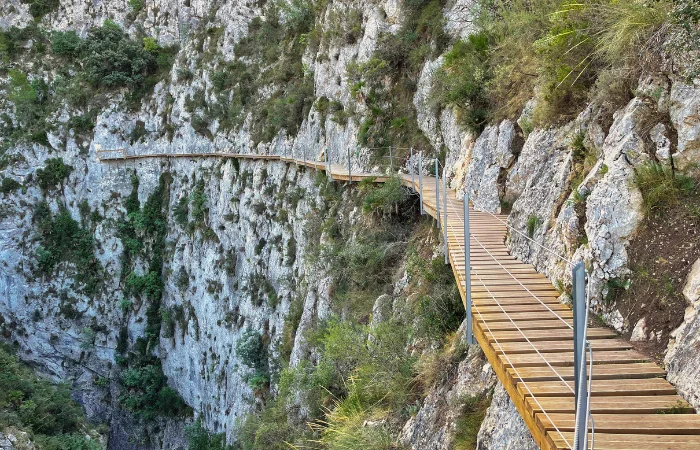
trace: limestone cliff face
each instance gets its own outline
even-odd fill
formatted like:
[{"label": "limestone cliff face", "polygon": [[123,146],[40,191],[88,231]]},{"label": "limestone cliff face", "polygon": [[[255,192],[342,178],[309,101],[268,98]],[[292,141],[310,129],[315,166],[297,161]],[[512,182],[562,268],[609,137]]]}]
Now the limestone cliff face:
[{"label": "limestone cliff face", "polygon": [[[57,379],[69,380],[91,419],[111,422],[110,448],[185,448],[183,422],[175,420],[162,424],[167,431],[139,444],[127,438],[133,431],[130,419],[118,411],[115,384],[95,381],[117,377],[117,347],[122,329],[130,346],[147,331],[146,305],[119,306],[125,288],[122,259],[124,247],[116,224],[126,213],[124,202],[133,189],[132,176],[139,178],[138,197],[142,205],[157,188],[161,174],[170,173],[168,210],[172,211],[204,181],[207,210],[200,225],[192,230],[169,217],[162,307],[170,319],[157,351],[169,383],[212,431],[232,433],[238,419],[256,407],[256,394],[244,380],[249,370],[236,358],[235,345],[247,329],[257,330],[273,343],[279,342],[293,300],[304,304],[289,359],[292,366],[308,356],[304,331],[328,314],[330,280],[322,267],[309,271],[310,220],[325,201],[313,179],[314,174],[283,163],[186,158],[99,163],[95,150],[123,148],[130,154],[230,152],[304,155],[316,159],[325,151],[335,163],[345,163],[349,148],[353,150],[353,170],[370,169],[370,150],[359,143],[360,121],[338,121],[312,108],[294,135],[283,129],[269,142],[254,143],[251,111],[245,111],[242,126],[228,130],[216,119],[206,124],[206,132],[193,128],[194,111],[187,107],[188,99],[202,91],[206,103],[217,103],[211,84],[216,62],[200,61],[203,50],[231,62],[235,44],[247,35],[249,22],[264,14],[259,2],[222,1],[148,2],[136,13],[124,2],[92,2],[64,1],[41,21],[48,29],[85,31],[111,18],[134,36],[143,30],[164,45],[178,43],[181,49],[172,70],[136,108],[124,107],[118,92],[97,117],[93,135],[87,143],[68,130],[67,122],[74,111],[62,110],[48,136],[49,146],[21,144],[6,150],[14,161],[2,170],[2,176],[22,182],[27,188],[0,196],[0,324],[5,338],[17,344],[22,357]],[[626,248],[642,219],[640,191],[631,183],[635,169],[654,155],[679,169],[698,161],[700,87],[673,75],[644,78],[630,103],[614,115],[611,126],[602,112],[591,105],[568,125],[523,131],[532,105],[520,117],[487,126],[479,135],[461,128],[454,110],[433,111],[428,99],[433,75],[442,59],[428,59],[420,73],[413,102],[420,128],[435,152],[447,148],[446,173],[452,186],[468,193],[475,207],[493,212],[510,211],[508,243],[514,253],[566,287],[570,282],[570,268],[558,255],[589,267],[593,307],[618,331],[628,327],[615,307],[603,303],[608,281],[626,275],[629,264]],[[319,21],[327,24],[340,14],[359,13],[359,34],[303,53],[304,69],[313,75],[313,97],[327,97],[363,117],[367,107],[356,98],[347,68],[372,58],[381,32],[397,32],[403,18],[400,1],[330,1]],[[105,219],[93,224],[97,256],[103,271],[104,284],[98,296],[82,295],[69,275],[73,269],[66,265],[53,277],[37,277],[32,269],[37,245],[32,210],[45,197],[52,212],[64,206],[75,220],[80,220],[82,203]],[[464,394],[490,390],[496,382],[484,359],[473,349],[451,378],[455,385],[437,385],[403,429],[401,441],[410,448],[427,448],[438,440],[449,444],[456,401]],[[479,438],[479,448],[531,448],[528,432],[502,388],[497,386]],[[696,313],[690,313],[669,357],[671,373],[698,407],[697,381],[686,369],[698,359],[690,353],[699,334]],[[74,168],[60,190],[45,195],[32,179],[48,159],[57,157]],[[445,29],[454,39],[473,33],[473,1],[452,2],[445,10]],[[25,26],[31,21],[27,3],[11,0],[0,6],[0,27]],[[593,155],[582,179],[573,180],[581,144]],[[218,37],[196,37],[198,31],[221,27]],[[67,317],[64,309],[68,298],[76,313]],[[86,337],[85,329],[93,325],[102,332]],[[349,210],[341,219],[351,223],[357,211]],[[143,129],[143,138],[134,141],[131,137],[136,128]],[[183,70],[194,73],[189,80],[178,76]],[[3,111],[12,114],[12,107],[3,100]],[[669,115],[670,121],[657,120],[658,113]]]}]

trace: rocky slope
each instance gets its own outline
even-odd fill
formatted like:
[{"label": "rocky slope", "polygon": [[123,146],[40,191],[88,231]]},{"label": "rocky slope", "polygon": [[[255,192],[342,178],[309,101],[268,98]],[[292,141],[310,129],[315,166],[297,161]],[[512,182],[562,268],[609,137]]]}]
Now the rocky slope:
[{"label": "rocky slope", "polygon": [[[351,154],[354,171],[377,166],[376,152],[362,136],[381,120],[364,85],[393,88],[391,75],[369,64],[385,44],[381,36],[399,33],[408,9],[402,1],[328,1],[316,14],[314,28],[278,45],[289,49],[304,41],[299,58],[300,93],[285,91],[283,99],[304,98],[295,109],[277,113],[275,83],[261,87],[258,98],[235,115],[213,107],[239,102],[235,89],[220,89],[219,74],[237,70],[233,62],[264,65],[255,52],[240,56],[250,32],[261,43],[259,18],[271,17],[271,10],[259,2],[75,2],[61,1],[38,22],[47,30],[86,33],[109,18],[133,37],[153,36],[161,46],[179,45],[172,67],[136,105],[127,103],[128,89],[109,91],[87,139],[75,130],[70,118],[86,111],[65,104],[55,111],[44,143],[28,143],[1,136],[4,151],[2,177],[23,185],[0,195],[0,324],[5,340],[16,344],[22,358],[57,380],[68,380],[91,421],[109,422],[109,448],[185,448],[185,419],[173,416],[148,425],[149,439],[133,440],[142,423],[120,407],[120,357],[147,339],[147,350],[159,360],[168,383],[211,431],[232,436],[241,419],[265,401],[247,382],[252,372],[237,356],[237,344],[250,329],[265,337],[273,363],[291,310],[301,304],[301,314],[288,352],[293,367],[313,354],[305,334],[330,313],[332,299],[330,270],[313,265],[314,216],[330,206],[311,173],[286,164],[195,158],[157,159],[103,163],[96,160],[96,149],[123,149],[130,154],[226,152],[288,154],[320,159],[323,151],[340,164]],[[637,170],[651,160],[681,170],[698,162],[700,87],[672,68],[642,77],[632,99],[615,114],[593,103],[567,124],[531,129],[533,102],[519,116],[488,125],[479,133],[460,126],[459,113],[450,107],[435,110],[430,93],[446,49],[430,43],[434,53],[420,61],[409,103],[408,125],[423,136],[427,158],[444,150],[446,173],[453,187],[468,193],[475,207],[493,212],[509,211],[509,245],[513,252],[552,278],[564,295],[571,282],[567,260],[584,262],[589,271],[592,306],[605,322],[623,333],[635,326],[627,322],[607,293],[631,273],[626,249],[644,221],[643,196],[633,181]],[[472,349],[448,379],[436,384],[401,431],[400,442],[411,448],[449,448],[463,396],[495,390],[479,435],[478,449],[533,447],[526,428],[476,349]],[[40,245],[35,208],[44,200],[53,216],[64,210],[92,234],[101,282],[96,294],[86,294],[74,261],[61,261],[50,275],[37,272],[36,248]],[[153,299],[133,292],[128,279],[150,274],[150,258],[139,252],[125,263],[124,223],[131,223],[150,250],[152,236],[139,230],[128,204],[135,192],[141,208],[165,185],[165,211],[180,212],[166,215],[162,272],[163,285],[156,308],[159,336],[152,340]],[[698,336],[696,269],[689,276],[685,295],[691,304],[679,331],[654,330],[673,343],[666,362],[672,380],[698,408],[695,344]],[[441,6],[448,41],[475,33],[476,2],[456,1]],[[10,1],[2,5],[0,28],[25,27],[32,23],[31,2]],[[30,80],[56,80],[58,61],[11,60],[7,67],[28,73]],[[66,178],[48,189],[37,183],[38,172],[57,157],[72,168]],[[2,111],[17,125],[10,74],[3,70]],[[338,217],[345,227],[357,221],[360,210],[349,208]],[[297,2],[280,14],[283,25],[298,20]],[[266,129],[257,113],[263,109],[283,125]],[[294,113],[301,118],[297,125],[281,119]],[[31,40],[22,44],[31,52],[37,44]]]}]

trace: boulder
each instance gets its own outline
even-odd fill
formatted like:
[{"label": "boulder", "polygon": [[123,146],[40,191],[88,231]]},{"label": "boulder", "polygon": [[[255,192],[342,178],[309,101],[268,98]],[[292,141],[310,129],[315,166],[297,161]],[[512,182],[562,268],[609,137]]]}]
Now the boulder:
[{"label": "boulder", "polygon": [[674,161],[675,167],[681,170],[688,168],[691,164],[700,162],[700,88],[695,84],[689,84],[679,81],[672,83],[669,106],[669,112],[672,123],[677,132],[678,142],[676,152],[672,156]]},{"label": "boulder", "polygon": [[477,450],[535,450],[539,448],[535,442],[528,428],[501,383],[499,382],[494,392],[491,405],[488,409],[477,438]]}]

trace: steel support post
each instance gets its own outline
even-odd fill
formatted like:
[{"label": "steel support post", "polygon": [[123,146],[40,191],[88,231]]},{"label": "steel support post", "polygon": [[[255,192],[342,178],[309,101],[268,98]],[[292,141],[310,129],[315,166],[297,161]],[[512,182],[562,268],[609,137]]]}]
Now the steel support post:
[{"label": "steel support post", "polygon": [[422,152],[419,152],[418,157],[419,184],[419,194],[420,214],[422,215],[424,214],[423,201],[423,179],[422,175],[423,171],[422,164]]},{"label": "steel support post", "polygon": [[439,179],[439,162],[437,158],[435,160],[435,187],[436,213],[437,227],[440,228],[441,226],[440,210]]},{"label": "steel support post", "polygon": [[574,450],[587,450],[588,443],[587,432],[588,413],[587,408],[588,387],[586,373],[586,316],[585,271],[584,265],[581,261],[572,269],[572,280],[573,308],[574,318],[573,322],[574,344],[574,371],[576,420]]},{"label": "steel support post", "polygon": [[393,173],[393,157],[392,146],[389,146],[389,152],[390,164],[390,168],[389,172],[390,174]]},{"label": "steel support post", "polygon": [[409,169],[410,167],[411,183],[412,181],[411,189],[414,193],[416,191],[415,186],[415,171],[413,153],[413,149],[411,146],[410,150]]},{"label": "steel support post", "polygon": [[444,250],[445,264],[449,264],[448,247],[448,233],[447,210],[447,183],[445,173],[443,173],[443,228]]},{"label": "steel support post", "polygon": [[465,270],[465,286],[466,308],[466,330],[467,343],[471,346],[474,342],[472,327],[472,306],[471,289],[470,266],[470,234],[469,211],[469,198],[466,192],[463,199],[464,217],[464,248]]},{"label": "steel support post", "polygon": [[327,158],[327,169],[328,175],[330,180],[333,181],[332,166],[332,160],[330,152],[330,148],[326,147],[327,153],[326,160]]}]

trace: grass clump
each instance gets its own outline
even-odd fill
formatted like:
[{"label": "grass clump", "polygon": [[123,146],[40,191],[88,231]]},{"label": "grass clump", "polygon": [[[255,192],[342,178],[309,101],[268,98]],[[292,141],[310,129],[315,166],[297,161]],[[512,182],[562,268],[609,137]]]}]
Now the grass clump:
[{"label": "grass clump", "polygon": [[564,0],[517,1],[482,0],[477,3],[477,23],[481,32],[457,43],[445,59],[438,78],[434,98],[439,107],[450,105],[458,106],[464,124],[474,127],[486,120],[498,120],[515,117],[534,94],[536,102],[532,126],[542,126],[573,118],[590,99],[603,103],[612,111],[627,102],[642,68],[660,67],[663,36],[675,25],[669,15],[673,3],[668,0],[651,2],[606,0],[572,3]]},{"label": "grass clump", "polygon": [[533,238],[536,230],[541,226],[543,222],[541,218],[535,214],[531,214],[528,218],[526,222],[526,230],[528,237]]},{"label": "grass clump", "polygon": [[462,407],[461,413],[456,422],[454,450],[473,450],[477,448],[477,438],[479,430],[486,414],[486,411],[491,403],[491,394],[477,396],[465,396],[460,402]]},{"label": "grass clump", "polygon": [[438,70],[431,94],[434,101],[441,105],[449,105],[457,108],[459,118],[464,125],[477,131],[481,129],[487,119],[488,109],[488,100],[486,88],[486,84],[492,76],[488,65],[489,37],[487,33],[483,32],[471,35],[465,40],[457,41],[449,52],[445,55],[443,65]]},{"label": "grass clump", "polygon": [[657,214],[678,203],[681,196],[690,192],[695,188],[695,181],[690,177],[677,173],[670,167],[655,163],[650,163],[636,168],[634,178],[635,183],[642,193],[644,208],[648,214]]}]

